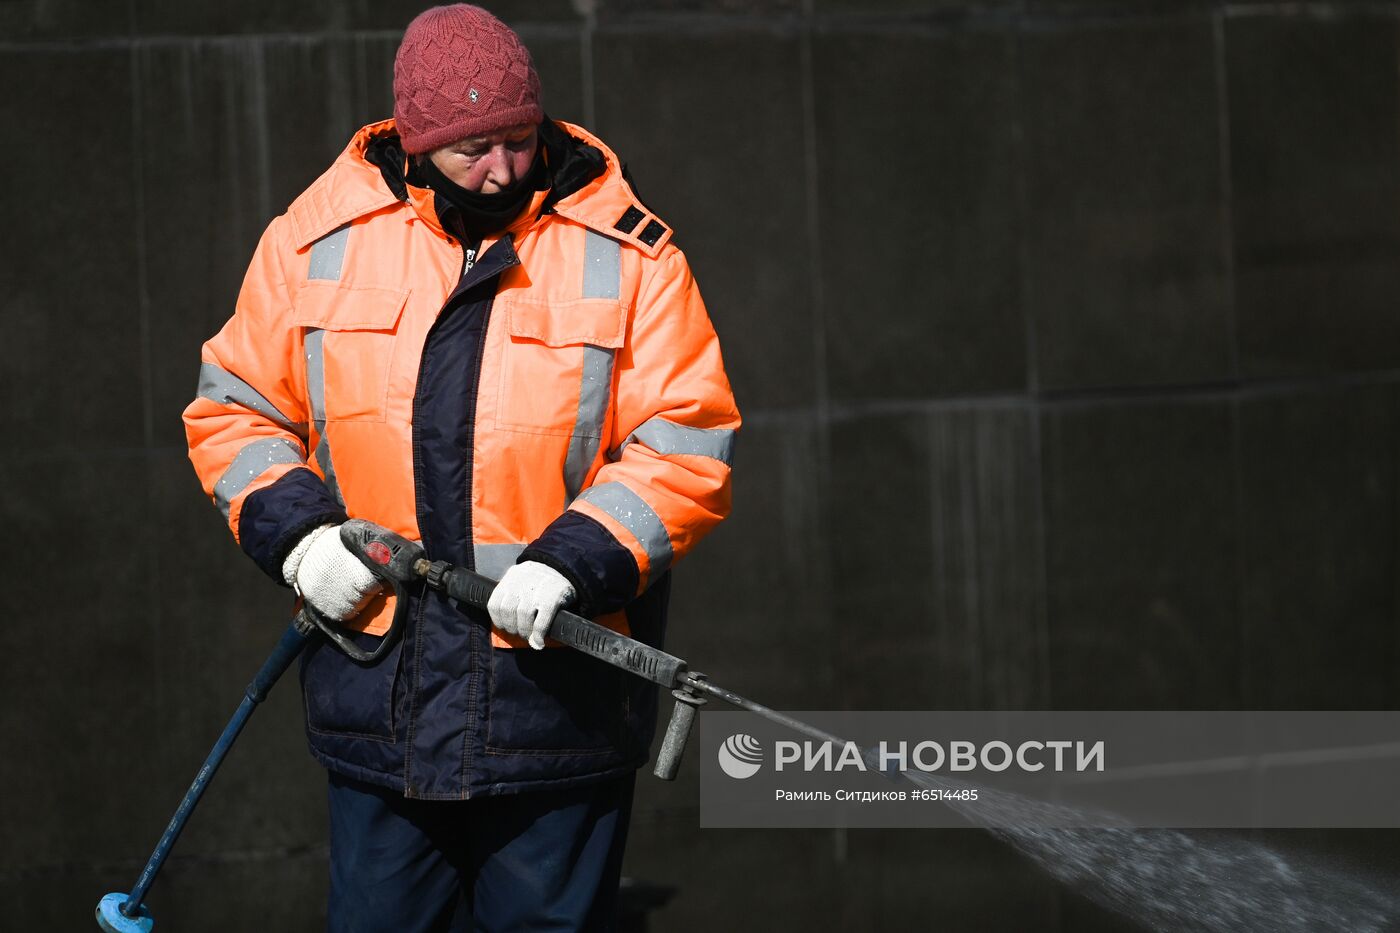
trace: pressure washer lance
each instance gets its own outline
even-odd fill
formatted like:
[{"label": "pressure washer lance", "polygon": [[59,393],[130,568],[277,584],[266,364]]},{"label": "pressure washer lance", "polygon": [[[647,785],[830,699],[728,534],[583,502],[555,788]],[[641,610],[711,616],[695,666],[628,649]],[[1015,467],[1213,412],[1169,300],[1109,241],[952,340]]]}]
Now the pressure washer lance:
[{"label": "pressure washer lance", "polygon": [[[150,933],[155,922],[143,899],[213,776],[252,713],[313,636],[322,635],[359,663],[374,663],[400,638],[408,607],[407,587],[421,582],[475,608],[484,610],[497,581],[445,562],[428,560],[422,546],[368,521],[352,518],[339,528],[343,543],[395,594],[395,612],[390,626],[373,650],[364,650],[350,638],[353,633],[304,604],[248,687],[243,699],[200,769],[131,891],[110,893],[101,899],[95,912],[99,928],[107,933]],[[665,780],[674,780],[698,709],[712,696],[766,718],[814,739],[844,744],[840,738],[710,683],[703,673],[689,670],[686,661],[564,610],[558,611],[547,635],[553,640],[671,690],[676,703],[655,762],[654,774]]]}]

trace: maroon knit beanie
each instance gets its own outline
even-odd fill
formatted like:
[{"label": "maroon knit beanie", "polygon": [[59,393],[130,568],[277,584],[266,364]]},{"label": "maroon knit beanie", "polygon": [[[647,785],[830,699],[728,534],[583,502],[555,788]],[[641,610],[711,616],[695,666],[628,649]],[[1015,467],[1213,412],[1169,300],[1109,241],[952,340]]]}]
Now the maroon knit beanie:
[{"label": "maroon knit beanie", "polygon": [[408,26],[395,58],[393,88],[395,101],[394,116],[404,150],[410,154],[426,152],[465,137],[481,135],[516,125],[539,123],[544,117],[539,103],[540,82],[529,53],[516,34],[488,11],[476,6],[460,3],[430,8],[415,18]]}]

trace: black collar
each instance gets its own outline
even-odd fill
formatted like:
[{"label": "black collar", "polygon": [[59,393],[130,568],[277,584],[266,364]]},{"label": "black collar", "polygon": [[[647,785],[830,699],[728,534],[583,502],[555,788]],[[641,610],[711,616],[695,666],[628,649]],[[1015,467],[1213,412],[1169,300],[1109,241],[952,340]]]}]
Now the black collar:
[{"label": "black collar", "polygon": [[[547,117],[538,126],[542,150],[545,156],[544,184],[549,190],[540,214],[549,213],[557,203],[580,190],[606,171],[606,161],[600,149],[571,136]],[[395,132],[373,137],[365,150],[365,159],[380,169],[384,183],[399,200],[408,201],[408,183],[420,187],[429,187],[425,181],[417,177],[403,151],[399,136]]]},{"label": "black collar", "polygon": [[427,158],[409,160],[407,172],[411,184],[415,172],[434,192],[434,206],[445,229],[452,230],[465,242],[477,243],[486,236],[505,229],[517,218],[536,192],[547,188],[543,147],[539,147],[528,173],[508,188],[489,194],[470,191],[457,184],[446,176]]}]

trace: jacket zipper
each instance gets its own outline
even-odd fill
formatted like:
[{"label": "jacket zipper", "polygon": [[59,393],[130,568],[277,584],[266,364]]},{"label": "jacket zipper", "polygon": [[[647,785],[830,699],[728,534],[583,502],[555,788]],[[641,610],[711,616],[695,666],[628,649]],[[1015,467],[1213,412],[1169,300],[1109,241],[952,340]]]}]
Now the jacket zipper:
[{"label": "jacket zipper", "polygon": [[[455,291],[454,287],[425,334],[412,403],[411,444],[414,483],[415,517],[421,532],[424,526],[422,508],[424,498],[418,482],[423,473],[423,462],[419,432],[421,417],[420,401],[424,382],[424,361],[434,334],[444,318],[443,312]],[[419,610],[415,615],[413,638],[415,649],[409,679],[409,708],[407,712],[404,773],[405,791],[408,796],[412,794],[412,761],[417,719],[417,705],[421,675],[422,625],[427,593],[424,592],[420,601]],[[463,247],[463,271],[458,281],[465,276],[469,265],[467,250]],[[400,664],[405,663],[407,656],[406,650]]]},{"label": "jacket zipper", "polygon": [[[436,331],[444,319],[444,312],[456,292],[454,285],[424,337],[413,399],[412,410],[411,439],[415,476],[422,476],[421,446],[418,436],[418,426],[421,422],[420,400],[424,383],[424,359]],[[474,263],[475,250],[460,246],[462,253],[461,270],[458,280],[458,284],[465,277]],[[421,492],[415,488],[415,512],[419,512],[421,501]],[[449,242],[456,247],[454,238],[449,238]],[[422,514],[418,514],[417,518],[421,525]]]},{"label": "jacket zipper", "polygon": [[[434,335],[446,317],[459,285],[474,265],[477,251],[462,244],[461,271],[456,285],[452,288],[425,336],[413,400],[411,433],[412,457],[415,482],[415,513],[421,529],[423,496],[416,479],[423,475],[422,449],[418,433],[421,420],[421,400],[426,368],[423,364]],[[410,705],[408,715],[404,778],[406,791],[411,791],[411,765],[421,670],[421,656],[423,611],[421,603],[414,632],[415,654],[413,663]],[[466,557],[470,563],[473,554],[471,529],[472,519],[470,492],[474,474],[471,451],[474,444],[475,396],[474,391],[467,415],[466,474],[466,495],[464,504],[468,542]],[[473,663],[468,669],[470,718],[475,715],[477,686],[470,681],[480,664]],[[476,364],[471,383],[474,387],[479,381],[483,340],[479,341]],[[475,662],[476,633],[469,632],[469,653]],[[464,799],[470,796],[463,778],[461,790]]]}]

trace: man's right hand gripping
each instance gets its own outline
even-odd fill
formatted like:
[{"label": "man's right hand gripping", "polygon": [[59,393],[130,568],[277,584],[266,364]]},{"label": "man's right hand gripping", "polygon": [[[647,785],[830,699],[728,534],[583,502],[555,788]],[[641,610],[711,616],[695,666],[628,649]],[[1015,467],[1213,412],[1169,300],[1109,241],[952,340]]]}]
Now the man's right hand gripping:
[{"label": "man's right hand gripping", "polygon": [[341,541],[339,525],[327,524],[314,529],[302,538],[285,559],[282,570],[284,580],[313,607],[323,615],[342,623],[359,613],[382,587],[381,583]]}]

